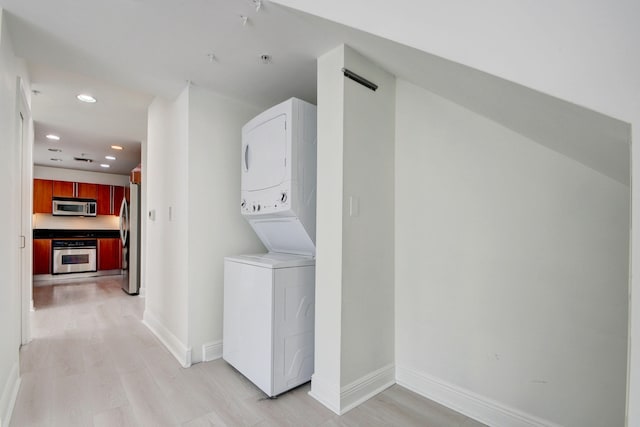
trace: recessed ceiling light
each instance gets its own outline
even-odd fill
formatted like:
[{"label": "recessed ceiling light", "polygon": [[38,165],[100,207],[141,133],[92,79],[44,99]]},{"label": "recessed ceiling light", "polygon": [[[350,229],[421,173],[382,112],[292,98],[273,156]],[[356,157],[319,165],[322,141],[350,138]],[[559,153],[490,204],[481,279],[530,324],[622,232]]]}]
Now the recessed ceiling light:
[{"label": "recessed ceiling light", "polygon": [[103,168],[108,168],[111,166],[108,164],[101,164],[99,165]]},{"label": "recessed ceiling light", "polygon": [[52,140],[59,141],[60,139],[61,138],[57,135],[53,134],[47,134],[46,137],[47,139]]},{"label": "recessed ceiling light", "polygon": [[111,160],[116,160],[116,157],[114,156],[108,155],[104,157],[106,158],[104,159]]},{"label": "recessed ceiling light", "polygon": [[48,148],[48,151],[55,152],[62,152],[62,150],[58,148]]},{"label": "recessed ceiling light", "polygon": [[50,160],[53,161],[60,162],[63,160],[59,158],[51,158]]},{"label": "recessed ceiling light", "polygon": [[111,148],[115,150],[123,150],[123,147],[118,145],[112,145]]},{"label": "recessed ceiling light", "polygon": [[96,98],[88,94],[79,94],[78,96],[77,94],[77,99],[83,102],[88,103],[93,103],[97,102]]}]

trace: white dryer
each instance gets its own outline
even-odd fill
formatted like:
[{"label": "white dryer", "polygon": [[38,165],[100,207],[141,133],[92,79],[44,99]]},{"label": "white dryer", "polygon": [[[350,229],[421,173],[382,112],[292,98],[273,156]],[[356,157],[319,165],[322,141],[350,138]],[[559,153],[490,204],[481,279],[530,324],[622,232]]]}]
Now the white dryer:
[{"label": "white dryer", "polygon": [[242,131],[241,182],[241,213],[248,221],[270,252],[277,252],[315,256],[316,203],[316,155],[317,151],[316,106],[298,99],[292,98],[260,114],[243,126]]}]

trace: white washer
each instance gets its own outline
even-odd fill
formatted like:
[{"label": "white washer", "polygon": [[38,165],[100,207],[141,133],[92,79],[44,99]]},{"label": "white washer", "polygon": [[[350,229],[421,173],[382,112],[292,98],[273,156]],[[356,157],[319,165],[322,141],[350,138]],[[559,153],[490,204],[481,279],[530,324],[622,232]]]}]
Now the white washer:
[{"label": "white washer", "polygon": [[310,380],[314,367],[314,291],[315,259],[311,257],[277,253],[255,255],[244,255],[224,258],[224,335],[223,358],[249,379],[270,397],[275,396]]}]

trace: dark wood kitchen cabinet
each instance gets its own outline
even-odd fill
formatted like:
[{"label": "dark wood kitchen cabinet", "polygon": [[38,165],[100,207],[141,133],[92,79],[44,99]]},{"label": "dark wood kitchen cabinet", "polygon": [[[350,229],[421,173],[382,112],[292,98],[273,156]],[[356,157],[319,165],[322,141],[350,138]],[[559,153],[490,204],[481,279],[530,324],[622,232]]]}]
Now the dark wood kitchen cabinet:
[{"label": "dark wood kitchen cabinet", "polygon": [[98,185],[96,184],[64,181],[53,181],[53,197],[73,197],[82,198],[97,199],[98,191]]},{"label": "dark wood kitchen cabinet", "polygon": [[33,239],[33,274],[52,274],[52,239]]},{"label": "dark wood kitchen cabinet", "polygon": [[42,179],[33,179],[33,213],[52,213],[53,181]]},{"label": "dark wood kitchen cabinet", "polygon": [[121,186],[114,186],[113,189],[113,206],[114,210],[113,215],[119,215],[120,213],[120,209],[122,202],[122,201],[125,197],[125,187]]},{"label": "dark wood kitchen cabinet", "polygon": [[107,270],[122,269],[122,246],[120,238],[100,238],[98,241],[98,270]]},{"label": "dark wood kitchen cabinet", "polygon": [[124,194],[124,187],[99,184],[97,186],[97,215],[119,215],[120,207]]},{"label": "dark wood kitchen cabinet", "polygon": [[75,183],[66,181],[53,181],[53,197],[75,197]]},{"label": "dark wood kitchen cabinet", "polygon": [[97,197],[97,184],[81,183],[76,183],[76,191],[77,197],[81,198],[96,199]]},{"label": "dark wood kitchen cabinet", "polygon": [[97,215],[112,215],[112,208],[111,204],[112,198],[112,186],[108,185],[99,184],[97,187]]}]

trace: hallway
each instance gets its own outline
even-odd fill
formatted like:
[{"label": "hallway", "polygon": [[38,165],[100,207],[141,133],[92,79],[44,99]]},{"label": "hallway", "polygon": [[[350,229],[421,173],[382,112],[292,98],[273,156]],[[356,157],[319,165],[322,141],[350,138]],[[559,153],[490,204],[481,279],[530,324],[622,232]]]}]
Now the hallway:
[{"label": "hallway", "polygon": [[482,425],[396,385],[340,418],[307,395],[309,384],[305,385],[273,400],[264,399],[264,394],[222,360],[197,364],[188,369],[182,368],[140,321],[144,305],[144,298],[127,296],[120,288],[120,277],[111,276],[72,281],[34,288],[34,302],[36,309],[32,314],[32,342],[21,349],[22,382],[10,426],[14,427],[31,426],[242,426],[444,426],[474,427]]}]

